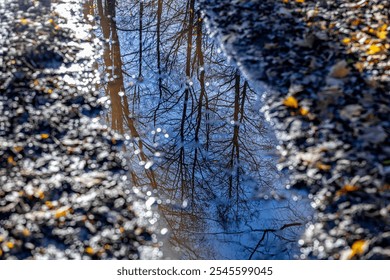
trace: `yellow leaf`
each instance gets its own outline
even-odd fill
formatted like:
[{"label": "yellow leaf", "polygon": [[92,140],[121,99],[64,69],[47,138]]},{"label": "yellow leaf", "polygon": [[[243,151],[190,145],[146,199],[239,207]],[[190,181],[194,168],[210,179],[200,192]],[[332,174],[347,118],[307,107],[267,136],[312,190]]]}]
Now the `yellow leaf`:
[{"label": "yellow leaf", "polygon": [[306,1],[304,0],[296,0],[296,2],[300,3],[304,3]]},{"label": "yellow leaf", "polygon": [[286,98],[283,102],[284,105],[290,108],[293,108],[297,109],[299,105],[298,106],[298,102],[297,99],[291,96],[290,96]]},{"label": "yellow leaf", "polygon": [[22,18],[21,20],[20,18],[20,23],[23,25],[27,25],[29,23],[28,19]]},{"label": "yellow leaf", "polygon": [[61,207],[63,208],[58,209],[55,213],[54,217],[58,219],[59,218],[66,216],[69,213],[69,209],[71,208],[67,207]]},{"label": "yellow leaf", "polygon": [[46,201],[45,204],[49,209],[52,209],[54,206],[52,202],[50,201]]},{"label": "yellow leaf", "polygon": [[93,255],[94,253],[94,249],[91,247],[87,247],[85,250],[86,253],[90,255]]},{"label": "yellow leaf", "polygon": [[42,190],[38,190],[36,194],[34,195],[40,199],[44,199],[45,197],[45,195],[43,191]]},{"label": "yellow leaf", "polygon": [[299,111],[299,113],[303,116],[305,116],[309,114],[309,110],[307,108],[301,107]]},{"label": "yellow leaf", "polygon": [[14,243],[12,242],[6,242],[6,246],[10,249],[13,249],[14,247]]},{"label": "yellow leaf", "polygon": [[367,53],[369,55],[374,55],[378,53],[382,50],[380,46],[376,45],[371,45],[368,50]]},{"label": "yellow leaf", "polygon": [[345,38],[341,41],[345,44],[347,44],[351,42],[351,39],[349,38]]},{"label": "yellow leaf", "polygon": [[49,134],[41,134],[41,139],[45,139],[49,138]]},{"label": "yellow leaf", "polygon": [[368,243],[364,240],[358,240],[353,243],[351,247],[351,252],[349,257],[350,259],[356,255],[361,255],[366,251]]},{"label": "yellow leaf", "polygon": [[378,31],[377,33],[377,37],[382,40],[386,39],[387,37],[387,31]]},{"label": "yellow leaf", "polygon": [[379,29],[379,31],[386,31],[388,27],[388,26],[389,25],[386,24],[382,25]]}]

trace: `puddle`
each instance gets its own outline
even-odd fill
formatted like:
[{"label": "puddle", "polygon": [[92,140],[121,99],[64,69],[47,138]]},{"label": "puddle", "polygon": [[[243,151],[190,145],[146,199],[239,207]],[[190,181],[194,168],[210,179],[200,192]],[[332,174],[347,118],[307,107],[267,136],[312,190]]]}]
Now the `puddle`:
[{"label": "puddle", "polygon": [[276,142],[259,110],[259,97],[262,93],[243,77],[234,66],[229,65],[221,51],[209,35],[193,0],[188,1],[170,0],[140,1],[122,0],[114,1],[86,0],[85,13],[95,17],[96,35],[104,40],[104,51],[102,59],[97,66],[106,77],[101,87],[102,94],[108,97],[105,120],[115,130],[127,136],[126,151],[130,165],[129,172],[132,186],[148,191],[157,198],[158,209],[161,216],[161,232],[166,235],[164,248],[166,258],[197,259],[290,259],[299,255],[297,242],[310,213],[308,202],[300,194],[285,190],[285,176],[277,172]]}]

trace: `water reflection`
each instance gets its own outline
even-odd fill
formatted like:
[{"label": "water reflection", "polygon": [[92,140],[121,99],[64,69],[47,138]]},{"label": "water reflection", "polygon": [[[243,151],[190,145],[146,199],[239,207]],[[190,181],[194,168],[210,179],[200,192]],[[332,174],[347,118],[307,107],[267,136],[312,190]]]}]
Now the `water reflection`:
[{"label": "water reflection", "polygon": [[306,220],[301,200],[291,198],[291,193],[283,190],[283,181],[275,168],[274,143],[257,108],[257,93],[235,68],[228,64],[218,48],[205,32],[205,27],[194,1],[164,0],[145,1],[131,0],[90,0],[85,7],[86,14],[97,16],[97,22],[100,26],[98,35],[105,39],[103,60],[99,66],[106,75],[104,91],[110,98],[110,109],[106,121],[117,131],[131,136],[127,145],[132,185],[154,189],[160,199],[159,209],[170,231],[169,242],[172,248],[178,248],[178,257],[186,259],[211,259],[292,258],[296,251],[297,236]]}]

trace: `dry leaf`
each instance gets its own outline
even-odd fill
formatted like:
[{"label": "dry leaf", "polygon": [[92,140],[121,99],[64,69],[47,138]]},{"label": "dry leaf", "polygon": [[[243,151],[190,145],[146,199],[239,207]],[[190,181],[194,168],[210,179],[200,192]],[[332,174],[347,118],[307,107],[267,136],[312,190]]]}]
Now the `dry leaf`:
[{"label": "dry leaf", "polygon": [[374,55],[378,53],[382,50],[380,46],[378,45],[371,45],[367,51],[367,54],[370,55]]},{"label": "dry leaf", "polygon": [[10,249],[13,249],[14,247],[14,243],[12,242],[6,242],[6,246]]},{"label": "dry leaf", "polygon": [[23,230],[23,234],[26,238],[27,237],[31,235],[31,232],[26,228],[24,228]]},{"label": "dry leaf", "polygon": [[86,253],[90,255],[93,255],[94,253],[94,249],[90,247],[87,247],[85,250]]},{"label": "dry leaf", "polygon": [[331,165],[324,164],[320,162],[319,161],[316,165],[316,166],[319,170],[326,171],[330,171],[331,169]]},{"label": "dry leaf", "polygon": [[10,156],[7,158],[7,161],[9,164],[16,165],[16,160],[15,162],[14,157]]},{"label": "dry leaf", "polygon": [[297,99],[291,96],[290,96],[286,98],[283,102],[284,105],[290,108],[292,108],[297,109],[299,105],[298,106],[298,102]]},{"label": "dry leaf", "polygon": [[346,194],[350,192],[353,192],[358,190],[359,188],[355,186],[351,185],[345,185],[342,189],[337,191],[336,195],[339,196]]},{"label": "dry leaf", "polygon": [[309,114],[309,110],[307,108],[301,107],[299,111],[299,113],[303,116],[305,116]]},{"label": "dry leaf", "polygon": [[342,60],[335,64],[331,69],[329,74],[331,77],[338,78],[343,78],[347,76],[350,72],[350,69],[346,66],[348,66],[347,62],[344,60]]},{"label": "dry leaf", "polygon": [[350,259],[357,255],[359,256],[363,254],[366,250],[368,246],[368,242],[364,240],[358,240],[353,243],[351,247],[351,252],[349,258]]},{"label": "dry leaf", "polygon": [[341,41],[345,44],[347,44],[351,42],[351,39],[349,38],[345,38]]},{"label": "dry leaf", "polygon": [[55,213],[54,217],[58,219],[58,218],[66,216],[69,213],[70,207],[66,206],[64,207],[62,207],[58,209]]},{"label": "dry leaf", "polygon": [[27,25],[29,22],[29,20],[24,18],[22,18],[21,20],[20,18],[20,23],[23,25]]}]

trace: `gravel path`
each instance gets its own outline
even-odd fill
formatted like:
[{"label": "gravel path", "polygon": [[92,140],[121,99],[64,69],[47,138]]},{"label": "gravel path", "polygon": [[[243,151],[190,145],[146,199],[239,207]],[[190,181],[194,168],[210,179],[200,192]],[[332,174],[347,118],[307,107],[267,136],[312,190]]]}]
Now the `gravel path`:
[{"label": "gravel path", "polygon": [[21,1],[0,1],[0,241],[0,259],[130,259],[158,257],[159,253],[150,220],[156,220],[156,214],[151,209],[154,200],[134,192],[129,186],[126,179],[127,166],[121,152],[123,140],[98,121],[101,109],[95,85],[100,81],[94,62],[100,42],[92,40],[90,26],[83,23],[81,0],[59,0],[50,5],[50,1]]},{"label": "gravel path", "polygon": [[390,147],[389,143],[390,115],[389,97],[390,67],[389,55],[390,41],[388,32],[390,23],[389,19],[390,1],[376,0],[367,1],[329,0],[324,1],[294,0],[252,0],[216,1],[202,0],[202,6],[211,29],[222,44],[229,57],[234,60],[251,80],[264,82],[268,92],[264,97],[264,113],[275,125],[278,137],[281,141],[280,150],[282,156],[281,169],[291,169],[291,187],[308,189],[318,214],[316,222],[308,227],[302,241],[302,258],[339,259],[390,259]]}]

